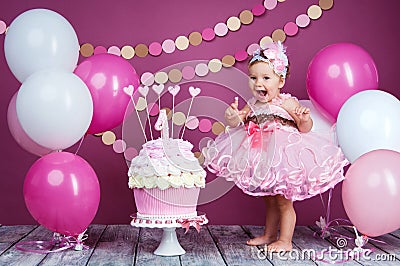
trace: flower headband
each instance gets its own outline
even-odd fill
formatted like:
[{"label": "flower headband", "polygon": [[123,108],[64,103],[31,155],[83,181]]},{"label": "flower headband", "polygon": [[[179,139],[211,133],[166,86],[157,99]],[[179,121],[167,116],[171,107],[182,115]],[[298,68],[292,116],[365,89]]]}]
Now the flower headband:
[{"label": "flower headband", "polygon": [[285,49],[280,41],[271,44],[263,51],[257,50],[253,53],[253,56],[249,63],[252,64],[253,62],[260,61],[268,63],[275,73],[282,78],[286,78],[288,66],[288,60]]}]

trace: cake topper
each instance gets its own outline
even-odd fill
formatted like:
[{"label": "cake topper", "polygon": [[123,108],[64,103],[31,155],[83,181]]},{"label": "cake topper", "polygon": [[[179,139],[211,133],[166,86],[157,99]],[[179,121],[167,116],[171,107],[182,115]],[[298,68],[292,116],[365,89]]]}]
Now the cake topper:
[{"label": "cake topper", "polygon": [[199,95],[201,91],[201,89],[197,87],[198,88],[194,88],[192,85],[190,88],[189,86],[189,92],[192,97],[191,100],[188,111],[186,118],[185,124],[184,124],[185,126],[184,127],[181,135],[181,139],[183,139],[183,136],[185,131],[187,120],[189,116],[193,101],[195,96]]},{"label": "cake topper", "polygon": [[168,120],[165,109],[161,109],[163,110],[160,110],[159,116],[156,123],[155,122],[154,128],[159,131],[161,131],[161,137],[164,141],[165,140],[169,138],[169,131]]},{"label": "cake topper", "polygon": [[[148,86],[143,86],[145,87],[139,86],[138,89],[139,93],[143,96],[146,103],[146,107],[147,119],[150,126],[151,124],[151,123],[150,119],[148,106],[147,101],[147,97],[149,90]],[[152,140],[154,139],[153,136],[151,128],[150,129],[150,135]]]},{"label": "cake topper", "polygon": [[[164,139],[173,138],[174,132],[173,134],[174,123],[172,118],[171,130],[171,134],[169,134],[169,129],[167,113],[165,109],[161,109],[161,95],[164,90],[164,84],[160,84],[158,85],[154,85],[150,88],[156,93],[158,97],[159,117],[154,125],[154,129],[161,132],[161,138]],[[133,95],[134,91],[132,85],[128,85],[130,86],[124,88],[124,92],[130,96],[134,108],[136,113],[137,118],[146,142],[148,141],[145,129],[142,122],[140,118],[139,111],[146,109],[146,119],[148,122],[150,130],[151,140],[153,140],[152,128],[151,124],[150,113],[149,108],[147,102],[147,98],[149,91],[149,86],[143,86],[138,87],[138,91],[143,98],[146,105],[146,108],[141,108],[137,102],[136,104]],[[184,135],[189,116],[192,106],[194,98],[201,93],[201,89],[197,87],[190,86],[188,89],[191,98],[187,114],[185,119],[184,126],[180,139],[182,139]],[[175,112],[175,96],[181,91],[181,87],[178,85],[173,86],[169,86],[168,91],[172,96],[172,106],[171,110],[173,119]],[[139,102],[140,98],[136,101]]]},{"label": "cake topper", "polygon": [[136,106],[135,102],[133,98],[134,89],[133,85],[129,85],[129,86],[123,88],[123,90],[126,94],[130,96],[132,103],[138,119],[142,132],[146,142],[148,141],[143,125],[140,119],[140,117],[137,109]]}]

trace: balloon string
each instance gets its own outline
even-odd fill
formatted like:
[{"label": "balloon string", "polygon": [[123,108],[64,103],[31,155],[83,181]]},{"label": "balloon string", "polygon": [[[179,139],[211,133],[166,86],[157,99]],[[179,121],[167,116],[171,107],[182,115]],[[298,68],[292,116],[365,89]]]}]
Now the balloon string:
[{"label": "balloon string", "polygon": [[186,121],[185,121],[183,130],[181,136],[181,138],[182,140],[185,132],[186,126],[186,124],[188,120],[192,105],[194,98],[195,97],[192,97],[188,110],[187,116],[186,117]]},{"label": "balloon string", "polygon": [[147,139],[147,138],[143,125],[141,121],[140,116],[136,108],[136,104],[135,103],[132,95],[130,95],[132,103],[133,103],[133,106],[135,110],[139,123],[144,137],[145,138],[145,142],[149,141]]},{"label": "balloon string", "polygon": [[84,232],[77,237],[69,236],[64,236],[57,233],[53,233],[53,238],[49,241],[28,241],[20,242],[15,245],[17,250],[34,253],[41,254],[46,254],[58,252],[73,248],[74,250],[79,251],[89,249],[88,245],[84,245],[84,241],[89,237]]},{"label": "balloon string", "polygon": [[86,135],[86,132],[84,136],[82,136],[82,137],[79,144],[75,153],[76,156],[77,154],[80,149],[84,139]]}]

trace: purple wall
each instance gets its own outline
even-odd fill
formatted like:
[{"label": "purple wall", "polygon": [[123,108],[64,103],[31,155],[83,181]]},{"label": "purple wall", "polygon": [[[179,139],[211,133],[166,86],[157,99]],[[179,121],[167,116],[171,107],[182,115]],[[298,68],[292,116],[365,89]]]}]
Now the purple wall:
[{"label": "purple wall", "polygon": [[[0,19],[9,24],[19,14],[29,9],[41,7],[51,9],[61,14],[72,23],[81,44],[86,42],[107,47],[114,45],[121,47],[128,44],[133,46],[139,43],[149,44],[154,41],[161,42],[167,38],[171,39],[210,27],[262,2],[261,0],[197,1],[185,1],[181,0],[165,1],[148,0],[144,1],[121,0],[113,1],[84,1],[72,0],[68,1],[39,0],[35,1],[8,1],[1,6]],[[305,84],[307,66],[315,54],[325,46],[339,42],[351,42],[365,48],[375,60],[380,76],[379,87],[399,98],[396,70],[399,58],[398,43],[400,35],[398,29],[398,12],[400,5],[398,1],[336,0],[333,9],[324,13],[320,19],[312,22],[307,28],[302,30],[294,37],[289,37],[285,42],[291,62],[291,76],[286,83],[285,90],[295,95],[300,99],[308,99]],[[35,222],[25,207],[23,196],[23,182],[26,173],[37,157],[28,153],[18,146],[9,132],[6,118],[9,101],[20,85],[7,67],[3,51],[0,57],[0,85],[2,94],[0,108],[0,138],[3,149],[0,165],[1,178],[0,195],[0,224],[31,224]],[[279,4],[277,8],[258,18],[249,26],[244,26],[237,32],[230,32],[226,37],[218,38],[196,47],[191,46],[186,50],[154,57],[134,58],[130,61],[139,74],[147,71],[154,72],[174,64],[190,60],[218,58],[244,48],[251,43],[257,43],[260,38],[289,21],[293,21],[297,15],[305,12],[310,4],[319,4],[317,0],[309,1],[301,0],[289,1]],[[116,154],[111,147],[104,145],[99,138],[90,135],[84,141],[78,154],[88,161],[96,171],[101,185],[101,203],[94,223],[129,223],[129,215],[135,211],[133,196],[127,185],[127,166],[121,154]],[[235,188],[216,200],[197,208],[207,213],[212,224],[262,224],[264,220],[264,208],[263,199],[247,196]],[[313,224],[321,215],[325,215],[319,196],[305,201],[295,204],[298,216],[298,224]],[[210,95],[228,103],[232,100],[232,95],[227,95],[221,87],[214,84],[202,83],[203,95]],[[335,187],[332,205],[332,217],[346,218],[341,201],[341,185]],[[202,136],[199,131],[188,131],[186,135],[199,140]],[[245,62],[234,65],[243,71],[246,67]],[[246,95],[247,87],[235,88]],[[0,50],[2,51],[4,35],[0,35]],[[121,139],[121,126],[114,130]],[[77,146],[68,149],[74,152]],[[214,179],[210,173],[209,180]]]}]

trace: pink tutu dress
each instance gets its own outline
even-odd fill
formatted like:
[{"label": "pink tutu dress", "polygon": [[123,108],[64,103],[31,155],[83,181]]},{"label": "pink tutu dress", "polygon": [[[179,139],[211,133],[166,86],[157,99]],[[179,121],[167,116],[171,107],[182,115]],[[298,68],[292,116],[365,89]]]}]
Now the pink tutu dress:
[{"label": "pink tutu dress", "polygon": [[348,163],[339,147],[330,140],[315,132],[303,133],[299,132],[293,118],[280,106],[285,99],[293,97],[289,94],[281,94],[268,104],[264,104],[260,107],[255,106],[256,99],[252,98],[247,102],[252,111],[247,115],[244,125],[229,129],[224,133],[218,136],[214,141],[210,141],[203,151],[207,168],[218,176],[230,181],[234,181],[239,188],[249,195],[262,196],[282,195],[291,201],[303,200],[324,192],[333,187],[344,179],[343,169]]}]

